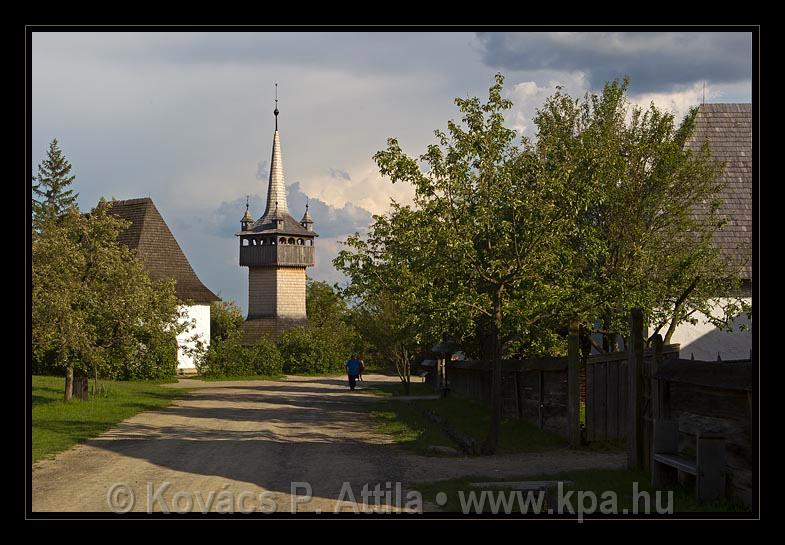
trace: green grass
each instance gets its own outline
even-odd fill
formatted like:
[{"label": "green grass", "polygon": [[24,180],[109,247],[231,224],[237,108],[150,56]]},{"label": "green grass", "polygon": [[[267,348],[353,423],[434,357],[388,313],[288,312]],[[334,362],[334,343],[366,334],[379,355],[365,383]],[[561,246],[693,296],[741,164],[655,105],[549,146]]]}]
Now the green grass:
[{"label": "green grass", "polygon": [[[395,397],[404,395],[403,384],[387,383],[368,388],[377,394],[392,400],[385,407],[376,411],[385,415],[375,417],[384,431],[396,437],[396,441],[409,445],[415,450],[422,452],[429,446],[435,444],[457,447],[451,439],[434,423],[423,415],[422,411],[427,410],[435,413],[447,421],[448,426],[463,435],[474,438],[480,446],[485,442],[490,426],[491,413],[488,406],[474,401],[450,396],[446,398],[400,402],[394,401]],[[567,442],[557,434],[539,428],[535,425],[523,419],[504,418],[501,423],[499,443],[497,453],[504,454],[527,452],[538,452],[567,446]],[[432,386],[417,382],[412,384],[411,395],[428,395],[433,394]]]},{"label": "green grass", "polygon": [[391,400],[386,402],[376,404],[369,413],[376,423],[379,431],[388,435],[398,444],[412,451],[426,455],[434,455],[428,448],[434,446],[446,446],[458,449],[446,435],[428,419],[419,412],[408,402]]},{"label": "green grass", "polygon": [[109,429],[113,425],[140,412],[166,406],[187,392],[182,389],[164,388],[161,384],[176,382],[176,379],[157,381],[123,382],[117,381],[100,381],[105,390],[105,395],[84,401],[74,399],[68,402],[63,401],[64,377],[40,376],[32,376],[32,462],[52,456],[90,438],[94,437]]},{"label": "green grass", "polygon": [[185,378],[191,378],[197,380],[208,381],[237,381],[260,380],[278,380],[283,379],[286,375],[237,375],[205,376],[197,375],[190,377],[182,377]]},{"label": "green grass", "polygon": [[[448,425],[459,432],[475,439],[479,444],[483,444],[487,437],[491,421],[491,412],[489,406],[471,400],[454,397],[448,397],[443,399],[433,400],[420,400],[415,402],[419,407],[433,411],[447,420]],[[507,454],[523,452],[538,452],[567,446],[567,442],[557,434],[540,429],[534,424],[522,419],[503,418],[501,422],[497,454]]]},{"label": "green grass", "polygon": [[[585,470],[535,476],[498,478],[484,476],[464,477],[450,480],[415,484],[411,488],[420,492],[425,501],[435,502],[436,493],[443,492],[447,495],[447,502],[441,509],[452,512],[462,512],[459,491],[466,495],[469,491],[481,489],[468,486],[473,482],[554,480],[571,481],[574,484],[564,486],[564,492],[574,491],[595,492],[599,507],[607,496],[603,497],[603,492],[614,491],[617,498],[617,512],[622,513],[625,508],[631,513],[633,501],[633,483],[638,482],[638,491],[647,491],[650,495],[651,512],[656,513],[656,503],[648,473],[622,470],[598,470]],[[749,512],[748,508],[736,501],[726,500],[711,503],[699,504],[694,495],[694,488],[678,486],[673,492],[673,509],[674,513],[709,512]],[[557,509],[558,493],[554,488],[550,493],[551,508]],[[578,509],[577,492],[571,496],[572,507]],[[662,496],[661,505],[665,504],[667,496]],[[587,499],[584,504],[587,508],[591,502]],[[491,512],[486,504],[485,512]]]},{"label": "green grass", "polygon": [[[386,397],[396,397],[406,395],[405,389],[403,383],[399,382],[394,382],[378,383],[368,387],[367,390],[374,394]],[[432,385],[417,380],[410,383],[410,395],[416,396],[435,395]]]}]

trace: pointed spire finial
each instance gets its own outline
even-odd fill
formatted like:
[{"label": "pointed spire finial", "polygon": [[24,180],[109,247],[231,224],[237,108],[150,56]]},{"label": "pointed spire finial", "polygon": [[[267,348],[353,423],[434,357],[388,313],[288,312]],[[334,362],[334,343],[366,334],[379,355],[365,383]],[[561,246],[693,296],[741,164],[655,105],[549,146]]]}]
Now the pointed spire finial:
[{"label": "pointed spire finial", "polygon": [[306,204],[306,211],[308,211],[309,207],[309,197],[307,197]]},{"label": "pointed spire finial", "polygon": [[249,195],[247,195],[246,198],[246,209],[248,212],[249,208]]},{"label": "pointed spire finial", "polygon": [[275,119],[275,127],[277,131],[278,129],[278,114],[279,116],[278,104],[277,91],[278,85],[276,81],[275,86],[275,107],[274,111]]}]

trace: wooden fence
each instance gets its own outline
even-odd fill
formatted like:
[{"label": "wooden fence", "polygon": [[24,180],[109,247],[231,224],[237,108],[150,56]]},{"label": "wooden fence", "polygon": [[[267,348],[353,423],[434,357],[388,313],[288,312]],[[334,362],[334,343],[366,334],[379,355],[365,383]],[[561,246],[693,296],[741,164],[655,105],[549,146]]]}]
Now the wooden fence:
[{"label": "wooden fence", "polygon": [[[567,418],[568,407],[567,358],[552,357],[521,360],[503,360],[502,365],[502,410],[505,417],[522,418],[535,424],[541,428],[556,432],[565,437],[569,437]],[[491,368],[488,362],[466,360],[449,362],[447,368],[447,378],[451,393],[490,404],[491,394]]]},{"label": "wooden fence", "polygon": [[680,431],[679,438],[679,451],[693,454],[696,450],[696,435],[702,429],[711,429],[721,432],[724,438],[728,494],[751,506],[753,493],[752,454],[753,407],[752,400],[752,360],[741,360],[720,362],[674,359],[666,362],[655,371],[652,382],[652,390],[659,394],[660,402],[654,404],[654,417],[678,421]]},{"label": "wooden fence", "polygon": [[[629,355],[626,351],[589,356],[586,366],[586,402],[585,407],[586,441],[616,440],[625,438],[628,432],[627,417],[627,399],[629,379],[628,374],[628,363]],[[656,351],[652,348],[643,351],[643,372],[644,376],[643,407],[644,418],[647,418],[650,395],[647,385],[649,380],[651,365]],[[669,361],[679,357],[679,344],[671,344],[663,347],[662,354],[663,358]]]}]

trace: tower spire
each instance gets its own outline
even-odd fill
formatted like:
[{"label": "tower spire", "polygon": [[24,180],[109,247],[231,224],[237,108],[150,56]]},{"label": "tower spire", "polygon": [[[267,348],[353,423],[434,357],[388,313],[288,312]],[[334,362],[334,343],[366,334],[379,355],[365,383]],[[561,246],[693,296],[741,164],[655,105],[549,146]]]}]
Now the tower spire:
[{"label": "tower spire", "polygon": [[274,111],[275,119],[275,129],[277,132],[278,128],[278,114],[279,116],[278,103],[277,91],[278,85],[276,81],[275,86],[275,107]]},{"label": "tower spire", "polygon": [[278,128],[278,116],[279,112],[277,104],[278,100],[277,95],[277,82],[275,85],[275,100],[276,106],[274,112],[276,125],[273,137],[273,147],[270,168],[266,208],[262,217],[268,221],[268,215],[273,214],[276,206],[281,213],[289,213],[287,203],[281,150],[280,135]]}]

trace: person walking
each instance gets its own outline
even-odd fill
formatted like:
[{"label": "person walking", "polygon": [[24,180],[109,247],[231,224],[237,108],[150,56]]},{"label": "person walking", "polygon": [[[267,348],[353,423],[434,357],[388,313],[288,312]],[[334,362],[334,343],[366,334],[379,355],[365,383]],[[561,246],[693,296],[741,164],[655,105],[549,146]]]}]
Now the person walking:
[{"label": "person walking", "polygon": [[350,390],[355,390],[356,383],[361,371],[361,363],[359,359],[355,354],[346,362],[345,367],[347,372]]}]

